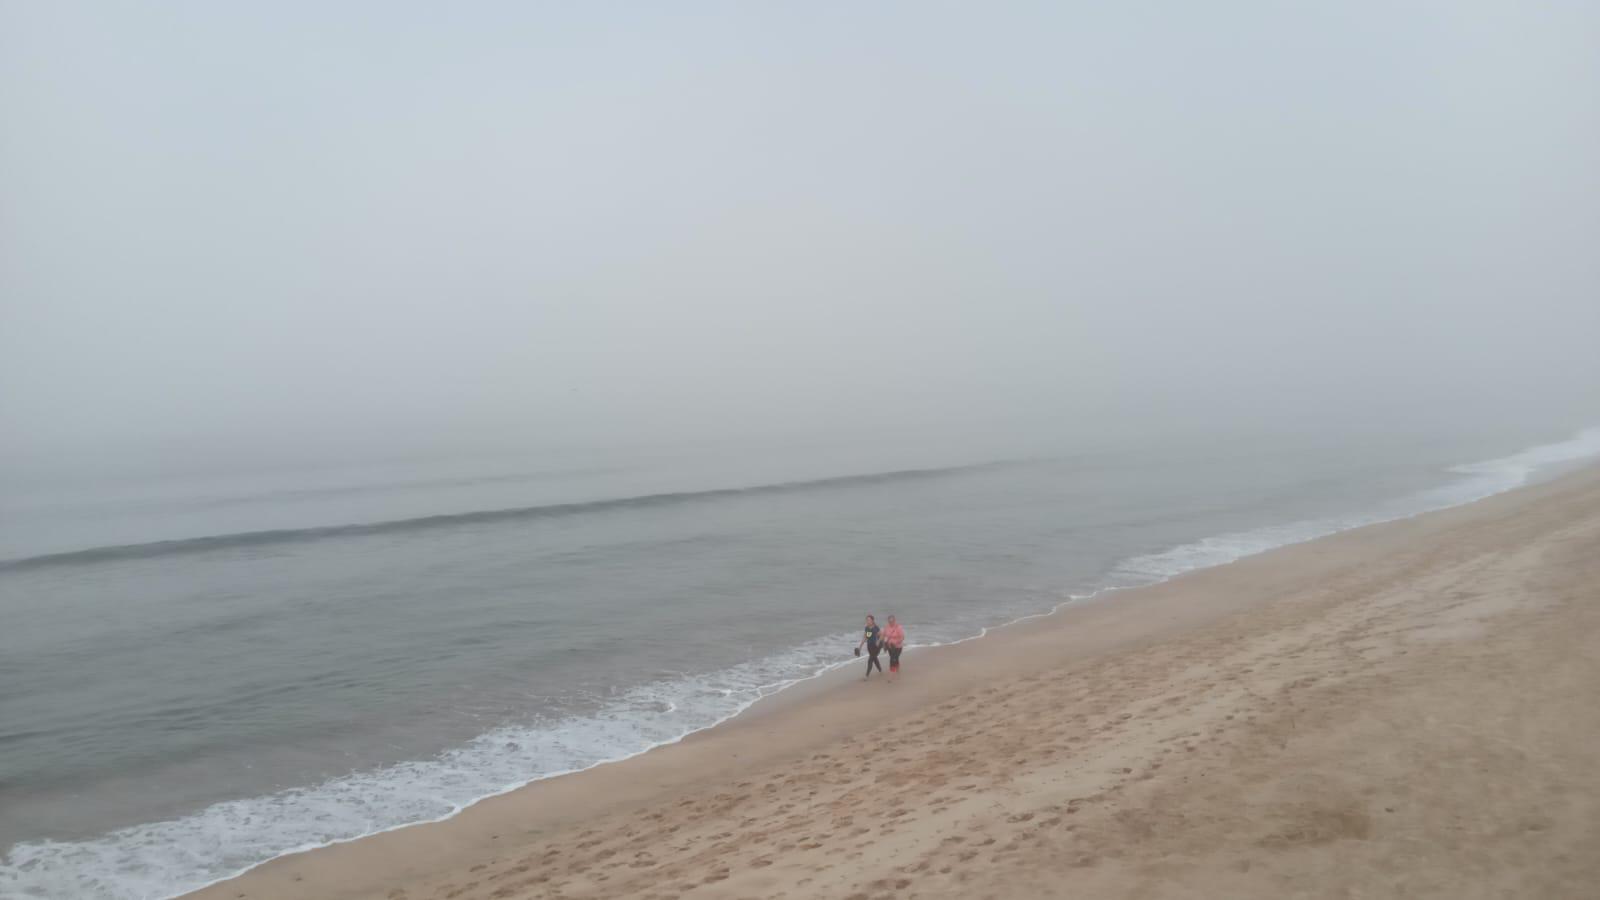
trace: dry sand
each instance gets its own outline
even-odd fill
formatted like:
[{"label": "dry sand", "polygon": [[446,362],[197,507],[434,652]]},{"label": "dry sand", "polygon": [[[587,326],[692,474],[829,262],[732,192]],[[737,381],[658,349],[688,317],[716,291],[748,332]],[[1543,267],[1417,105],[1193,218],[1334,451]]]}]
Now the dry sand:
[{"label": "dry sand", "polygon": [[650,897],[957,897],[1210,898],[1435,897],[1600,898],[1600,470],[1591,469],[1454,510],[1341,534],[1072,608],[958,646],[908,653],[900,684],[830,676],[789,692],[726,725],[625,762],[543,782],[483,803],[455,818],[281,859],[194,895],[198,898],[401,898]]}]

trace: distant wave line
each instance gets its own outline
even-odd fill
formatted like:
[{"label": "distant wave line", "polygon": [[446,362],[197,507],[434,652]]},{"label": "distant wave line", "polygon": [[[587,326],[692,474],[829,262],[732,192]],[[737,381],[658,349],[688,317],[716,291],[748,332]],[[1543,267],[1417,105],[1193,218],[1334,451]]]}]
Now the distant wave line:
[{"label": "distant wave line", "polygon": [[910,469],[738,487],[672,492],[501,509],[439,514],[375,522],[254,531],[88,548],[0,561],[0,571],[190,554],[237,547],[308,542],[330,537],[356,537],[495,522],[558,517],[628,509],[638,509],[743,496],[771,495],[931,478],[1016,465],[1021,461],[1004,461],[935,468]]}]

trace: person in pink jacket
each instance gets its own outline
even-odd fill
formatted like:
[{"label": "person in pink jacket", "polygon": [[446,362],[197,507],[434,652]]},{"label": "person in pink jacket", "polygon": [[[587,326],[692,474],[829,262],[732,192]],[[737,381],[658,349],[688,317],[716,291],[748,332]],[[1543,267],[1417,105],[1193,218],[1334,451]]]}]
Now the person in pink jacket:
[{"label": "person in pink jacket", "polygon": [[906,638],[906,633],[904,629],[897,621],[895,616],[889,615],[882,637],[889,654],[890,666],[888,676],[891,682],[896,680],[900,666],[899,662]]}]

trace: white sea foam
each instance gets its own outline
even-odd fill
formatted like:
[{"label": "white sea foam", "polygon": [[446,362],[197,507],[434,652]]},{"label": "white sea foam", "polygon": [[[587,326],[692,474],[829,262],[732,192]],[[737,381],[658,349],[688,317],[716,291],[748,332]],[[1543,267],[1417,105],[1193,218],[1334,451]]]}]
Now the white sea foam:
[{"label": "white sea foam", "polygon": [[[278,856],[418,823],[447,818],[475,802],[542,779],[633,756],[732,718],[766,695],[839,666],[839,650],[855,639],[846,634],[820,638],[781,654],[712,673],[655,683],[627,691],[598,713],[588,716],[497,728],[435,759],[404,763],[266,796],[219,803],[181,818],[125,828],[89,841],[19,843],[0,864],[0,897],[93,900],[150,900],[172,897],[237,874]],[[1213,537],[1123,561],[1097,592],[1151,583],[1339,531],[1471,502],[1521,485],[1549,467],[1600,455],[1600,429],[1590,429],[1567,441],[1533,448],[1508,457],[1455,467],[1452,483],[1391,501],[1360,515],[1297,522]],[[950,643],[982,636],[986,629],[947,634]]]},{"label": "white sea foam", "polygon": [[1600,427],[1583,431],[1568,441],[1534,447],[1510,456],[1452,467],[1449,471],[1458,477],[1445,485],[1403,496],[1357,514],[1302,521],[1213,536],[1158,552],[1130,558],[1117,566],[1105,587],[1114,588],[1143,585],[1166,580],[1186,572],[1227,564],[1251,555],[1367,525],[1396,520],[1469,503],[1524,485],[1537,473],[1548,468],[1600,456]]},{"label": "white sea foam", "polygon": [[789,651],[710,674],[655,683],[628,690],[595,715],[497,728],[435,759],[400,764],[265,796],[219,803],[181,818],[125,828],[91,841],[35,842],[16,845],[0,866],[0,896],[8,898],[70,898],[124,900],[172,897],[239,873],[274,857],[417,823],[446,819],[472,803],[538,780],[633,756],[724,721],[782,688],[832,668],[853,637],[843,634],[812,641]]}]

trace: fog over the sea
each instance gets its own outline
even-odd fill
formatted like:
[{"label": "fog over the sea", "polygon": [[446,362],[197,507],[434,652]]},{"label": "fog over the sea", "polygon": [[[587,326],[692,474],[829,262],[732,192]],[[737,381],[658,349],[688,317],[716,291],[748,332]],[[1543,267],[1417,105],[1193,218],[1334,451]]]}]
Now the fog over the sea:
[{"label": "fog over the sea", "polygon": [[1444,417],[1594,423],[1600,394],[1600,5],[1577,3],[700,4],[0,2],[0,455],[15,468],[106,455],[296,456],[768,437],[1063,432],[1104,423],[1405,423]]}]

